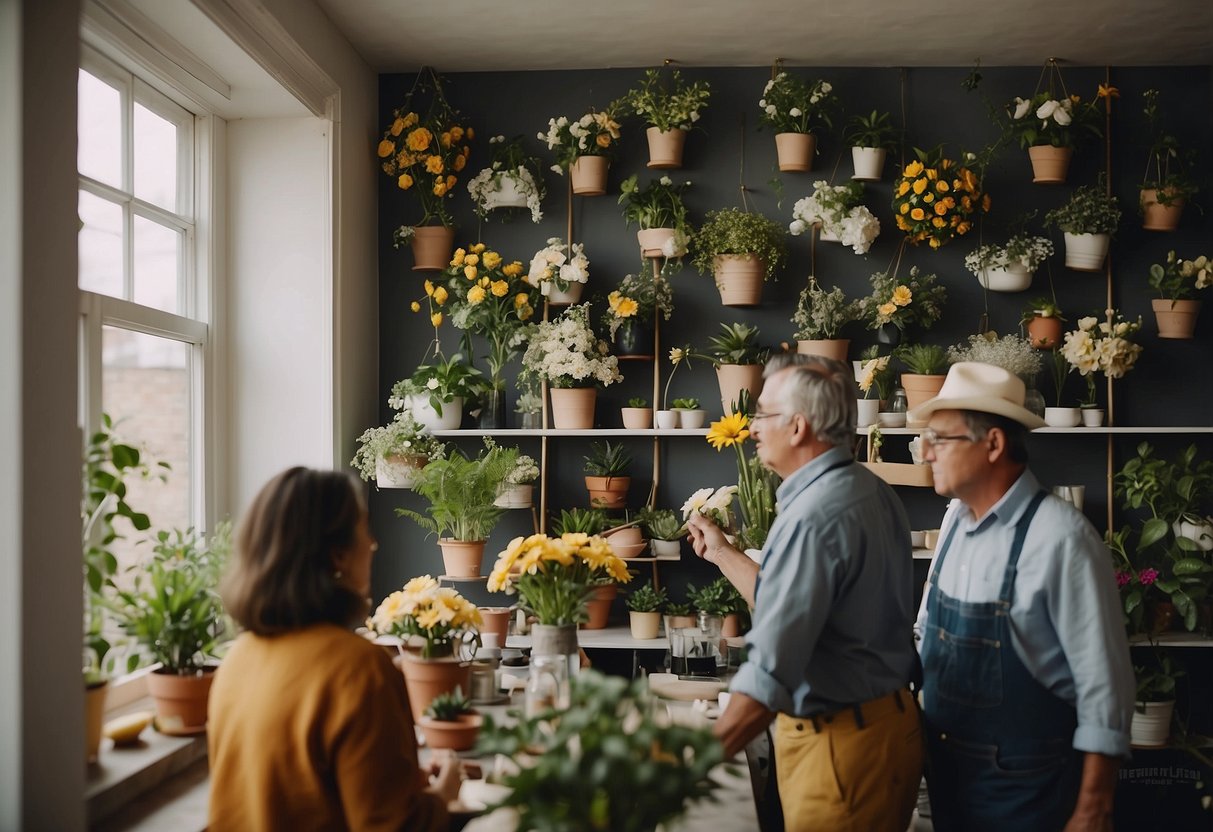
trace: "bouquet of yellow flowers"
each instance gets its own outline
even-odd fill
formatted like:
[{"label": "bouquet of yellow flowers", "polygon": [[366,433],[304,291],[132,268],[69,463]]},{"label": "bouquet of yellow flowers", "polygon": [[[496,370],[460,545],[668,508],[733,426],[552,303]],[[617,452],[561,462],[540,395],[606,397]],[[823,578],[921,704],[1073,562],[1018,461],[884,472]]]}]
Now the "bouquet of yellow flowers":
[{"label": "bouquet of yellow flowers", "polygon": [[917,159],[906,166],[894,187],[893,207],[897,226],[907,234],[910,242],[916,244],[927,240],[931,248],[938,248],[958,236],[963,236],[971,230],[974,216],[990,209],[990,195],[982,193],[980,181],[971,169],[943,156],[941,147],[929,152],[915,148]]},{"label": "bouquet of yellow flowers", "polygon": [[627,583],[632,577],[623,561],[615,555],[609,543],[602,536],[570,532],[556,538],[541,534],[515,538],[499,555],[486,585],[490,592],[517,593],[522,607],[535,616],[543,625],[564,625],[588,621],[586,602],[596,586],[614,582]]},{"label": "bouquet of yellow flowers", "polygon": [[433,658],[453,655],[455,643],[469,632],[476,634],[484,622],[478,608],[453,589],[441,587],[429,574],[411,580],[400,590],[392,593],[384,599],[367,622],[368,629],[379,635],[392,635],[400,637],[421,636],[425,641],[422,651],[423,658]]},{"label": "bouquet of yellow flowers", "polygon": [[[465,168],[470,151],[468,142],[474,138],[473,128],[462,126],[459,114],[446,101],[439,76],[429,67],[423,69],[402,107],[394,109],[392,119],[377,148],[382,170],[396,181],[399,188],[416,193],[421,201],[423,215],[417,225],[432,224],[436,221],[449,228],[454,223],[445,205],[445,199],[453,197],[453,190],[458,180],[456,174]],[[423,114],[412,108],[414,95],[426,92],[432,94],[429,109]],[[396,232],[396,245],[410,243],[412,227],[406,226]]]},{"label": "bouquet of yellow flowers", "polygon": [[[725,447],[733,447],[736,453],[738,469],[738,484],[735,489],[741,514],[742,527],[739,538],[742,548],[762,548],[775,517],[775,492],[780,482],[778,475],[766,468],[756,456],[747,458],[742,444],[750,435],[749,426],[750,418],[743,413],[731,413],[720,420],[712,423],[706,439],[718,452]],[[694,494],[684,510],[694,502]]]}]

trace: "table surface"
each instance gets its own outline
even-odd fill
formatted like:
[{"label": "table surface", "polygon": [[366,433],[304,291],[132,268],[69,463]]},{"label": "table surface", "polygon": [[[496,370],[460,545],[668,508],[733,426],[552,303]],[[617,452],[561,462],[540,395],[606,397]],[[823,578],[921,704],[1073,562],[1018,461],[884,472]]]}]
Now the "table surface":
[{"label": "table surface", "polygon": [[[579,646],[585,649],[661,650],[668,650],[669,642],[665,634],[664,626],[656,639],[636,639],[631,636],[630,627],[624,626],[609,627],[601,629],[580,629],[577,634]],[[531,636],[512,634],[507,637],[506,646],[510,648],[526,648],[531,646]],[[725,639],[730,646],[739,647],[744,646],[744,636]]]}]

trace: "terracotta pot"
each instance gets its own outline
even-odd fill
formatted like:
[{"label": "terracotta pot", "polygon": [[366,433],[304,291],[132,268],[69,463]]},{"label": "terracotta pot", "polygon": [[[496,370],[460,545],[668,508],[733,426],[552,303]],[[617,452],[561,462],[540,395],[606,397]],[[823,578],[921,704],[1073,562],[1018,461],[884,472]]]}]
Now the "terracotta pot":
[{"label": "terracotta pot", "polygon": [[673,238],[675,229],[671,228],[651,228],[639,230],[637,234],[638,243],[641,249],[642,256],[652,258],[659,258],[663,256],[663,247],[665,243]]},{"label": "terracotta pot", "polygon": [[156,727],[161,733],[177,736],[197,734],[206,731],[208,697],[214,674],[214,668],[208,668],[202,674],[185,676],[159,670],[147,675],[148,692],[156,702]]},{"label": "terracotta pot", "polygon": [[85,694],[85,750],[86,762],[93,763],[97,761],[104,717],[104,710],[108,688],[108,682],[103,680],[86,687]]},{"label": "terracotta pot", "polygon": [[618,593],[617,585],[613,584],[597,587],[587,602],[587,609],[589,616],[589,621],[581,626],[585,629],[602,629],[606,627],[609,617],[611,606]]},{"label": "terracotta pot", "polygon": [[577,430],[592,429],[594,425],[594,408],[597,390],[591,386],[586,388],[553,388],[549,390],[551,400],[553,428],[565,430]]},{"label": "terracotta pot", "polygon": [[779,170],[785,172],[807,172],[812,170],[812,164],[816,148],[816,141],[813,133],[776,133],[775,137]]},{"label": "terracotta pot", "polygon": [[585,284],[574,282],[569,284],[568,290],[561,291],[553,286],[547,296],[547,302],[552,306],[563,306],[578,303],[581,298]]},{"label": "terracotta pot", "polygon": [[722,638],[732,638],[741,636],[739,616],[735,613],[731,613],[724,616],[721,632]]},{"label": "terracotta pot", "polygon": [[681,168],[686,134],[685,130],[675,128],[667,131],[663,131],[656,127],[649,127],[646,131],[650,159],[646,167],[657,169],[668,169]]},{"label": "terracotta pot", "polygon": [[1177,629],[1176,625],[1177,619],[1177,612],[1173,603],[1169,601],[1158,601],[1151,604],[1147,612],[1149,617],[1148,628],[1150,633],[1159,634]]},{"label": "terracotta pot", "polygon": [[1052,349],[1060,345],[1063,335],[1062,321],[1056,317],[1041,317],[1037,316],[1028,321],[1026,325],[1028,339],[1032,347],[1039,349]]},{"label": "terracotta pot", "polygon": [[477,607],[484,622],[480,631],[482,638],[487,635],[495,635],[498,639],[498,646],[504,647],[508,636],[509,624],[513,617],[515,610],[511,607]]},{"label": "terracotta pot", "polygon": [[887,156],[886,148],[856,147],[851,148],[854,172],[851,178],[858,181],[877,181],[881,179],[882,172]]},{"label": "terracotta pot", "polygon": [[652,408],[643,407],[639,408],[631,407],[625,407],[620,409],[624,428],[634,430],[640,430],[651,429],[653,425],[653,412]]},{"label": "terracotta pot", "polygon": [[668,615],[664,617],[664,621],[667,635],[668,636],[672,630],[677,629],[697,626],[697,616],[689,614],[687,615]]},{"label": "terracotta pot", "polygon": [[933,374],[927,375],[908,373],[903,373],[901,377],[901,383],[906,394],[908,410],[913,410],[938,394],[946,377],[944,374]]},{"label": "terracotta pot", "polygon": [[417,721],[425,738],[426,746],[430,749],[449,749],[455,751],[467,751],[473,747],[482,724],[481,714],[461,714],[456,721],[440,721],[428,716],[423,716]]},{"label": "terracotta pot", "polygon": [[722,410],[727,414],[734,411],[742,390],[748,390],[751,407],[756,403],[763,386],[762,374],[764,369],[762,365],[745,365],[721,364],[716,369],[717,377],[721,395]]},{"label": "terracotta pot", "polygon": [[1201,302],[1197,300],[1182,300],[1155,299],[1151,301],[1159,332],[1159,337],[1173,339],[1192,339]]},{"label": "terracotta pot", "polygon": [[389,455],[376,459],[376,483],[378,488],[411,488],[415,481],[418,473],[429,461],[426,455]]},{"label": "terracotta pot", "polygon": [[644,542],[643,531],[638,527],[632,526],[609,533],[605,537],[612,546],[627,546],[640,544]]},{"label": "terracotta pot", "polygon": [[713,272],[716,285],[720,293],[722,305],[729,306],[753,306],[761,303],[763,284],[766,266],[764,259],[751,254],[739,255],[730,254],[715,256],[713,262]]},{"label": "terracotta pot", "polygon": [[454,228],[440,226],[420,226],[415,228],[412,246],[415,264],[411,269],[423,271],[441,271],[448,267],[453,253],[455,232]]},{"label": "terracotta pot", "polygon": [[629,620],[632,639],[643,640],[657,640],[660,629],[661,619],[661,612],[645,612],[629,611]]},{"label": "terracotta pot", "polygon": [[585,196],[605,195],[609,160],[606,156],[580,156],[574,161],[569,170],[574,194]]},{"label": "terracotta pot", "polygon": [[1158,202],[1159,189],[1141,189],[1140,194],[1140,205],[1143,212],[1143,229],[1155,231],[1174,231],[1179,223],[1185,202],[1183,198],[1174,199],[1167,205],[1163,205]]},{"label": "terracotta pot", "polygon": [[1065,266],[1076,271],[1099,272],[1103,270],[1103,263],[1110,244],[1110,236],[1106,234],[1073,234],[1069,232],[1064,232],[1065,248]]},{"label": "terracotta pot", "polygon": [[438,542],[442,552],[445,574],[452,577],[478,577],[481,573],[481,567],[486,541],[461,541],[448,538],[440,538]]},{"label": "terracotta pot", "polygon": [[585,476],[585,483],[589,494],[591,506],[597,508],[616,509],[626,507],[627,493],[630,486],[631,477],[601,477]]},{"label": "terracotta pot", "polygon": [[849,339],[809,339],[797,341],[797,353],[803,355],[816,355],[834,359],[845,363],[850,341]]},{"label": "terracotta pot", "polygon": [[452,657],[424,659],[407,652],[400,655],[397,662],[404,675],[409,702],[414,722],[419,723],[425,711],[436,696],[454,691],[458,686],[466,696],[470,693],[471,662],[457,660]]},{"label": "terracotta pot", "polygon": [[1033,184],[1061,184],[1065,182],[1069,164],[1073,152],[1071,148],[1064,148],[1045,145],[1029,147],[1028,151],[1033,169]]}]

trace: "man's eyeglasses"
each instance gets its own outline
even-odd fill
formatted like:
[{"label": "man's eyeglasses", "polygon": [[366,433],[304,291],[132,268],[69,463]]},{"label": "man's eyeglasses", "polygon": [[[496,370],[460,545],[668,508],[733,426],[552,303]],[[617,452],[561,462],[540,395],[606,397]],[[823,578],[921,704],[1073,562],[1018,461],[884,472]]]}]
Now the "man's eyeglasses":
[{"label": "man's eyeglasses", "polygon": [[951,442],[960,441],[974,442],[979,441],[968,434],[952,435],[940,435],[934,429],[926,428],[921,434],[921,443],[924,450],[929,447],[939,447]]},{"label": "man's eyeglasses", "polygon": [[756,412],[749,418],[752,423],[764,419],[784,415],[777,412]]}]

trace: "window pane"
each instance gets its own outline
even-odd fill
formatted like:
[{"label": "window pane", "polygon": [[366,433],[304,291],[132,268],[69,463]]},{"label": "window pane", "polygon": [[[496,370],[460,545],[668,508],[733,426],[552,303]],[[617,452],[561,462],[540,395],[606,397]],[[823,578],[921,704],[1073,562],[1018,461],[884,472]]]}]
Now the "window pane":
[{"label": "window pane", "polygon": [[137,303],[175,313],[182,313],[186,310],[178,309],[178,273],[180,266],[180,248],[181,234],[177,231],[160,225],[150,220],[136,216],[134,220],[134,293],[133,300]]},{"label": "window pane", "polygon": [[134,108],[134,195],[173,212],[180,212],[177,203],[177,172],[178,130],[177,126],[136,102]]},{"label": "window pane", "polygon": [[79,269],[78,285],[82,289],[119,298],[123,298],[123,266],[122,207],[81,190],[78,202],[79,217],[83,225],[78,234],[79,247],[78,251]]},{"label": "window pane", "polygon": [[78,172],[115,187],[122,187],[121,98],[118,90],[85,71],[80,69],[78,80]]},{"label": "window pane", "polygon": [[[109,326],[103,329],[102,386],[102,408],[118,422],[117,432],[124,439],[144,449],[150,461],[167,462],[171,467],[165,482],[132,480],[128,482],[128,503],[136,510],[148,514],[153,530],[191,526],[190,416],[191,408],[190,359],[192,347],[186,343]],[[121,567],[134,562],[149,551],[145,545],[135,548],[133,539],[124,542]]]}]

